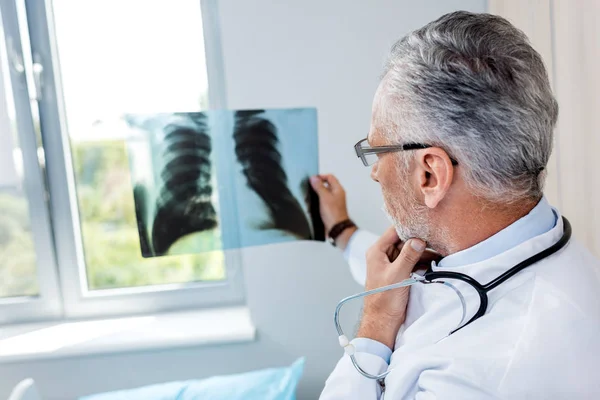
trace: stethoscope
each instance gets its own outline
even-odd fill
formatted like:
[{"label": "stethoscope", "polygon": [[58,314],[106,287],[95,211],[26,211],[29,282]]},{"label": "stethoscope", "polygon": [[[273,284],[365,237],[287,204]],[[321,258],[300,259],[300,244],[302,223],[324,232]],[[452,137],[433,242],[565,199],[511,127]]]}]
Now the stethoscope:
[{"label": "stethoscope", "polygon": [[[432,271],[431,266],[424,275],[412,274],[410,278],[398,283],[367,291],[344,298],[338,303],[334,315],[334,320],[338,335],[339,344],[350,357],[353,364],[359,373],[370,379],[383,380],[392,370],[388,370],[378,375],[372,375],[362,369],[358,364],[355,357],[355,348],[344,334],[339,322],[339,313],[343,305],[351,300],[371,295],[402,287],[410,286],[417,283],[429,284],[438,283],[453,289],[460,299],[462,306],[462,317],[457,327],[446,336],[447,337],[470,324],[485,314],[488,306],[488,293],[527,267],[557,252],[568,244],[572,231],[569,221],[562,216],[564,227],[563,235],[558,242],[542,251],[526,259],[488,283],[483,285],[473,278],[463,273],[447,271]],[[454,279],[467,283],[478,293],[480,302],[478,310],[470,320],[463,325],[466,314],[466,303],[462,294],[455,286],[442,279]]]}]

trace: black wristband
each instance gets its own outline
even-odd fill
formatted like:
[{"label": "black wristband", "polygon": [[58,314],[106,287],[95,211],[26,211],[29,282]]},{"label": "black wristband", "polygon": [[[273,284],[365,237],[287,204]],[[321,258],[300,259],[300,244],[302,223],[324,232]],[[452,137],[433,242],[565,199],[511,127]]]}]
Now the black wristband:
[{"label": "black wristband", "polygon": [[356,227],[356,226],[353,221],[349,220],[351,219],[347,219],[337,223],[332,227],[327,236],[328,236],[328,240],[334,247],[335,245],[335,240],[341,233],[347,229],[352,227]]}]

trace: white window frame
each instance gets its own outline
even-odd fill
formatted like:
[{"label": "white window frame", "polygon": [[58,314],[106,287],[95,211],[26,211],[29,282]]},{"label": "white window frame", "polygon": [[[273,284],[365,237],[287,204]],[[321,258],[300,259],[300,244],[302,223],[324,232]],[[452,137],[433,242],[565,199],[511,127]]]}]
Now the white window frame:
[{"label": "white window frame", "polygon": [[[59,60],[56,45],[51,0],[14,0],[24,4],[25,18],[20,18],[19,22],[26,23],[31,47],[31,59],[43,67],[40,87],[36,88],[40,95],[37,102],[45,152],[47,177],[54,244],[37,250],[40,260],[46,253],[55,252],[57,263],[39,268],[40,274],[44,274],[40,282],[51,276],[47,284],[54,283],[54,291],[44,287],[44,295],[40,297],[40,304],[60,307],[43,313],[44,317],[74,319],[143,314],[183,309],[238,305],[245,302],[241,264],[240,250],[225,250],[226,280],[217,282],[203,282],[180,284],[171,284],[132,288],[89,291],[85,282],[86,278],[74,177],[69,146],[68,129],[61,89]],[[226,108],[222,59],[219,38],[216,0],[202,0],[201,5],[209,86],[209,108]],[[29,313],[34,303],[30,299],[14,308],[16,312]],[[235,213],[221,213],[221,219],[236,218]],[[0,323],[16,320],[13,315]],[[4,314],[4,305],[0,305],[0,311]],[[38,191],[45,186],[39,182]],[[233,203],[228,210],[236,210]],[[230,226],[225,220],[223,225]]]},{"label": "white window frame", "polygon": [[[57,318],[62,314],[53,241],[44,182],[44,171],[38,157],[39,142],[34,127],[34,116],[29,97],[28,82],[30,70],[26,68],[27,64],[23,49],[15,4],[11,2],[3,2],[0,12],[0,39],[6,44],[0,56],[2,79],[0,83],[0,94],[2,98],[0,108],[0,118],[9,121],[8,108],[14,109],[17,133],[23,161],[23,186],[28,199],[28,208],[36,258],[39,295],[0,299],[0,324]],[[8,82],[3,81],[8,78]]]}]

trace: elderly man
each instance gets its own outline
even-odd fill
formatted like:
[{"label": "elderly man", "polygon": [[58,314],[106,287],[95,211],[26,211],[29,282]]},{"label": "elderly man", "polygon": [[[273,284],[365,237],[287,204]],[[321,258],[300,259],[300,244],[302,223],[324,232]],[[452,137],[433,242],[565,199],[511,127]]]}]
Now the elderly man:
[{"label": "elderly man", "polygon": [[[406,280],[428,247],[440,254],[440,262],[432,262],[429,271],[461,272],[485,285],[516,265],[561,241],[569,226],[543,196],[543,186],[558,110],[541,57],[530,45],[525,35],[499,16],[459,12],[448,14],[399,40],[393,47],[373,102],[371,127],[368,137],[355,146],[365,165],[372,165],[371,177],[381,185],[386,211],[394,226],[378,239],[354,226],[347,216],[344,190],[332,174],[312,178],[311,183],[319,195],[325,227],[349,261],[353,275],[370,290]],[[385,379],[370,379],[359,373],[346,353],[328,378],[321,400],[344,399],[564,399],[600,399],[600,373],[596,365],[600,354],[600,262],[572,238],[566,246],[530,265],[488,292],[489,301],[481,317],[452,334],[462,317],[461,299],[451,287],[433,284],[418,284],[365,297],[361,321],[353,344],[357,366],[374,377],[390,370]],[[478,311],[478,293],[464,282],[447,280],[463,295],[467,321]]]}]

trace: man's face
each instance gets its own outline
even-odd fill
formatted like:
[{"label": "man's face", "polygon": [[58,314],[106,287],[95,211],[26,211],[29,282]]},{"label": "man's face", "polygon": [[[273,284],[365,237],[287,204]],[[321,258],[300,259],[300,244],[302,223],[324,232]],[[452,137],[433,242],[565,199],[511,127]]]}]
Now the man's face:
[{"label": "man's face", "polygon": [[[429,235],[428,208],[420,202],[417,195],[418,181],[412,160],[412,153],[391,152],[378,155],[378,161],[372,166],[371,178],[380,184],[384,200],[384,210],[394,225],[401,240],[405,241],[412,237],[416,237],[426,241]],[[374,99],[370,132],[368,138],[370,146],[396,145],[403,143],[400,132],[391,136],[397,137],[397,141],[391,141],[383,134],[385,128],[390,129],[394,125],[384,114],[386,97],[381,95],[381,84]],[[404,161],[408,159],[408,166]]]}]

